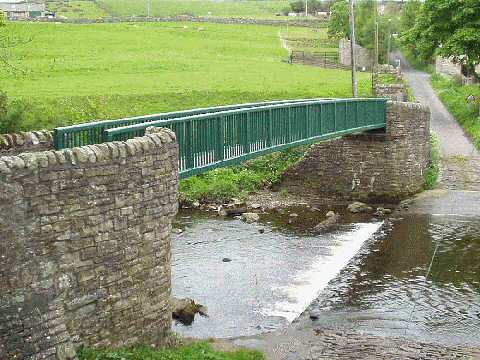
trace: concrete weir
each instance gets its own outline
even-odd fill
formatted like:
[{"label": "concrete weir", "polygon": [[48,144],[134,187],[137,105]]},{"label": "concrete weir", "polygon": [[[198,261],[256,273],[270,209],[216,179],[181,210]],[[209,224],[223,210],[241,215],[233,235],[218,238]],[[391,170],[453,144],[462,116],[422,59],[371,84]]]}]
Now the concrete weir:
[{"label": "concrete weir", "polygon": [[170,244],[171,222],[177,211],[178,171],[178,148],[173,131],[159,128],[153,133],[123,142],[94,145],[60,151],[44,150],[51,142],[47,133],[32,133],[4,138],[0,151],[0,359],[72,359],[75,355],[75,348],[83,344],[91,346],[112,347],[135,343],[162,344],[171,328],[170,296],[171,290],[170,261]]}]

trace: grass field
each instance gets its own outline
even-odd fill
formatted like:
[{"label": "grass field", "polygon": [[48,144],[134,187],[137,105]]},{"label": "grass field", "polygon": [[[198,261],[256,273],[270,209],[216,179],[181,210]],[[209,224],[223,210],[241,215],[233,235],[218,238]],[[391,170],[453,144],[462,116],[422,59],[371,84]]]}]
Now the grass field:
[{"label": "grass field", "polygon": [[89,18],[91,19],[107,17],[109,14],[100,8],[95,2],[88,0],[49,0],[47,3],[48,10],[55,11],[57,17],[64,17],[68,19],[83,18]]},{"label": "grass field", "polygon": [[[6,91],[11,99],[28,103],[28,117],[23,129],[40,128],[103,119],[121,117],[197,107],[265,100],[311,97],[350,97],[350,72],[287,64],[281,61],[287,57],[287,51],[281,47],[277,27],[236,25],[177,23],[93,24],[87,25],[31,23],[27,24],[9,24],[8,31],[32,35],[33,41],[14,49],[15,65],[26,70],[26,75],[0,73],[0,90]],[[369,75],[360,74],[361,96],[370,95]]]},{"label": "grass field", "polygon": [[294,28],[283,29],[281,33],[282,38],[286,41],[289,48],[293,50],[308,52],[334,52],[338,51],[338,40],[333,40],[328,38],[326,28],[302,28],[298,27]]},{"label": "grass field", "polygon": [[[437,93],[442,101],[458,122],[464,129],[471,138],[476,148],[480,150],[480,116],[479,112],[480,100],[480,86],[478,85],[462,86],[447,78],[437,75],[432,75],[432,84]],[[466,99],[470,94],[473,94],[477,100],[475,109],[470,109]]]},{"label": "grass field", "polygon": [[[151,16],[167,16],[182,15],[205,16],[234,17],[265,18],[274,18],[276,13],[281,13],[282,9],[289,6],[289,0],[225,0],[221,1],[213,0],[151,0]],[[112,15],[119,16],[143,16],[147,15],[146,0],[99,0],[109,11]]]}]

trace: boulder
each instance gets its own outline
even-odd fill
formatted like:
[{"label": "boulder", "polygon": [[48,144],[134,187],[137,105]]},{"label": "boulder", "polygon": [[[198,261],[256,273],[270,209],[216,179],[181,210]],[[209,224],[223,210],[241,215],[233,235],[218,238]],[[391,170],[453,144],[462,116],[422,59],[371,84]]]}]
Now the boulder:
[{"label": "boulder", "polygon": [[172,315],[173,319],[177,320],[185,325],[190,325],[192,324],[197,313],[203,316],[207,316],[207,308],[201,304],[197,304],[193,299],[186,298],[182,299],[173,298],[172,301],[173,306]]},{"label": "boulder", "polygon": [[256,213],[250,213],[246,212],[242,214],[242,220],[246,222],[247,223],[253,223],[259,221],[260,218],[258,214]]},{"label": "boulder", "polygon": [[331,214],[331,212],[330,212],[328,213],[327,214],[327,218],[314,227],[314,231],[318,232],[322,232],[326,231],[330,229],[337,224],[340,218],[340,215],[335,213]]},{"label": "boulder", "polygon": [[373,210],[373,208],[366,204],[361,202],[356,201],[348,205],[348,210],[352,213],[363,213],[372,212]]}]

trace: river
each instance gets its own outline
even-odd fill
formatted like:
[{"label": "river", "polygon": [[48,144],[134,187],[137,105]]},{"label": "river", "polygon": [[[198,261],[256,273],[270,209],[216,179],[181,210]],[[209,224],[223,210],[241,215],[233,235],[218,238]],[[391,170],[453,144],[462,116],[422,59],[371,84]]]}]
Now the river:
[{"label": "river", "polygon": [[238,219],[226,219],[199,213],[179,212],[175,226],[183,230],[182,234],[175,235],[172,244],[172,283],[174,296],[192,298],[208,307],[209,317],[197,317],[190,327],[175,322],[173,330],[185,336],[226,338],[253,335],[285,327],[307,309],[315,312],[318,318],[315,322],[327,328],[354,329],[374,334],[401,336],[437,343],[480,345],[477,335],[480,329],[480,219],[473,217],[444,216],[408,214],[383,222],[368,216],[343,215],[341,225],[327,233],[315,234],[311,229],[323,219],[324,209],[317,211],[291,209],[282,214],[263,215],[260,223],[247,224]]}]

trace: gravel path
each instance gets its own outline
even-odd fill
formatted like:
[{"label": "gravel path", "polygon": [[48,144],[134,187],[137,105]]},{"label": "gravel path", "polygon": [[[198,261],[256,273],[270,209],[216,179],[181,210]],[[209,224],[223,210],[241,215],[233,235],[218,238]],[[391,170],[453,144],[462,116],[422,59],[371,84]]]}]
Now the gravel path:
[{"label": "gravel path", "polygon": [[395,62],[399,59],[402,65],[402,69],[417,100],[418,101],[430,107],[432,114],[431,128],[438,138],[440,145],[442,161],[442,170],[438,188],[442,189],[463,190],[473,190],[480,191],[480,157],[479,153],[461,128],[437,96],[431,85],[429,75],[423,72],[412,69],[401,54],[398,51],[391,54],[391,60]]}]

